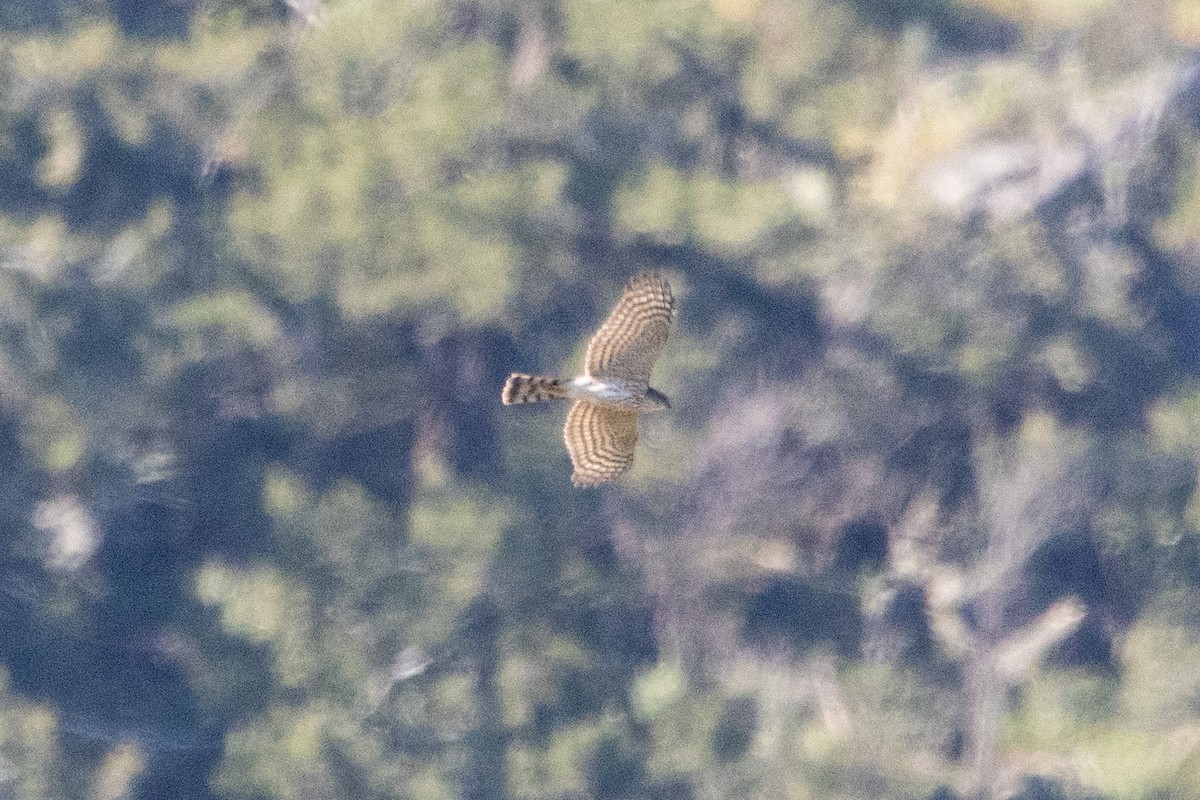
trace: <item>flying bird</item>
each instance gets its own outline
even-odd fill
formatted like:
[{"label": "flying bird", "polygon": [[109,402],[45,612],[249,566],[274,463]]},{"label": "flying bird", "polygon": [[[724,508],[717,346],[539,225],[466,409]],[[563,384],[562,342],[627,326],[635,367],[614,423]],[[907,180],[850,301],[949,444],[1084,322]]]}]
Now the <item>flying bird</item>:
[{"label": "flying bird", "polygon": [[564,440],[574,468],[571,479],[574,486],[594,486],[616,479],[631,468],[637,438],[639,413],[671,408],[667,396],[649,386],[650,373],[666,342],[676,306],[668,281],[657,273],[641,273],[629,280],[617,304],[588,344],[583,374],[569,381],[551,377],[514,373],[507,379],[500,398],[506,405],[558,400],[572,400],[564,428]]}]

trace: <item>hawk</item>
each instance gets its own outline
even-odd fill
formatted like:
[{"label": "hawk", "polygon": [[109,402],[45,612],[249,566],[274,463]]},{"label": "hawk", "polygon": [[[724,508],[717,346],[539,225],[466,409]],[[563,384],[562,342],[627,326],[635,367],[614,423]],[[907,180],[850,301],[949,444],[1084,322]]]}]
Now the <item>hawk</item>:
[{"label": "hawk", "polygon": [[564,399],[574,400],[567,414],[564,430],[565,444],[573,464],[572,483],[577,486],[593,486],[613,480],[626,472],[633,463],[639,413],[671,407],[667,397],[648,385],[650,373],[665,344],[674,313],[674,300],[669,283],[657,273],[636,274],[627,284],[620,299],[588,344],[583,374],[569,381],[548,377],[514,373],[507,379],[500,398],[505,405]]}]

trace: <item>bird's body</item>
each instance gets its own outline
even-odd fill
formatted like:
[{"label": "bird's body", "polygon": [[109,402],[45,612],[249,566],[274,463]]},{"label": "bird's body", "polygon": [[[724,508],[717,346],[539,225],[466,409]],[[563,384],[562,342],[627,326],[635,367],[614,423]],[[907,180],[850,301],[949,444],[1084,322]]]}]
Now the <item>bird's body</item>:
[{"label": "bird's body", "polygon": [[603,379],[584,374],[566,382],[554,378],[513,373],[506,383],[501,400],[506,404],[520,404],[559,399],[581,400],[603,406],[626,410],[650,411],[670,407],[667,398],[655,389],[616,378]]},{"label": "bird's body", "polygon": [[629,281],[620,300],[589,343],[584,374],[566,382],[555,378],[514,373],[506,381],[501,398],[506,405],[561,399],[573,401],[564,429],[564,439],[574,466],[572,481],[575,485],[596,485],[617,478],[631,467],[636,442],[638,413],[671,407],[667,397],[648,385],[649,374],[666,340],[674,311],[674,299],[666,279],[654,274],[639,274]]}]

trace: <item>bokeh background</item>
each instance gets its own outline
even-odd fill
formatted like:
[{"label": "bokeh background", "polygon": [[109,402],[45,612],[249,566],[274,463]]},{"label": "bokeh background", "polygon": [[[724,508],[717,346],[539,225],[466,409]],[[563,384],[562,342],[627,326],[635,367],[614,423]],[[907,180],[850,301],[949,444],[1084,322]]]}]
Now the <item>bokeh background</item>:
[{"label": "bokeh background", "polygon": [[[1200,9],[1198,0],[413,0],[3,0],[0,20],[0,797],[16,800],[224,799],[713,800],[1164,800],[1200,797]],[[560,439],[561,409],[501,407],[498,392],[509,370],[569,373],[630,274],[645,268],[671,276],[682,313],[654,380],[676,407],[646,420],[634,471],[618,486],[576,491]]]}]

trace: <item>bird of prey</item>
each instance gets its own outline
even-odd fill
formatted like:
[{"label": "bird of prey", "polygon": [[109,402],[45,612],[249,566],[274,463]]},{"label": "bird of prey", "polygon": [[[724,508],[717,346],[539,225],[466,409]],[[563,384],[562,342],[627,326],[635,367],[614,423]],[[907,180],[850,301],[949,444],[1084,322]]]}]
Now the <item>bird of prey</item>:
[{"label": "bird of prey", "polygon": [[574,468],[571,479],[575,486],[595,486],[615,479],[632,467],[639,414],[671,407],[667,397],[648,385],[651,371],[666,342],[676,306],[669,283],[657,273],[641,273],[629,280],[621,297],[588,345],[583,374],[567,382],[557,378],[516,373],[509,376],[502,390],[501,401],[507,405],[559,399],[572,400],[564,428],[564,440]]}]

